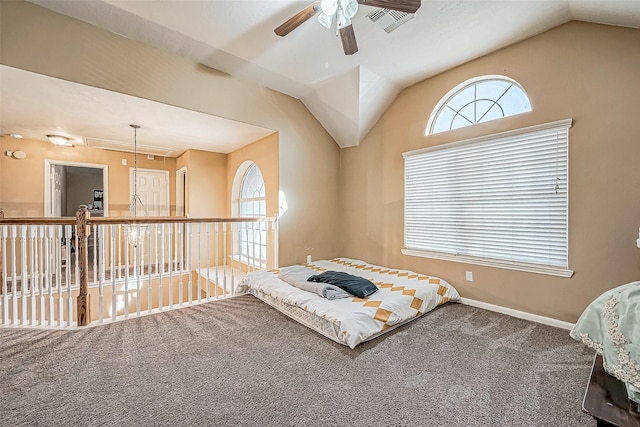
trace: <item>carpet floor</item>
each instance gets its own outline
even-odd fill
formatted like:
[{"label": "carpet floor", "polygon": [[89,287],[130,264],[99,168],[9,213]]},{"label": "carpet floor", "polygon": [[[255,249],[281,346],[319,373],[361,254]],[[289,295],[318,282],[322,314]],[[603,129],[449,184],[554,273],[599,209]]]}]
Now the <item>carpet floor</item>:
[{"label": "carpet floor", "polygon": [[581,411],[581,404],[594,354],[569,336],[566,331],[459,304],[447,304],[406,325],[350,350],[299,324],[249,295],[76,331],[47,331],[31,329],[0,329],[0,426],[407,426],[562,426],[595,426],[595,422]]}]

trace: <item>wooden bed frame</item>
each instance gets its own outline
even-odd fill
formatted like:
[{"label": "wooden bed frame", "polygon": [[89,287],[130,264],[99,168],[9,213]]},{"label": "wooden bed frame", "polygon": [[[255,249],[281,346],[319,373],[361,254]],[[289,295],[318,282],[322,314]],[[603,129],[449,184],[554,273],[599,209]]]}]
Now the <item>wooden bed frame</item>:
[{"label": "wooden bed frame", "polygon": [[626,427],[640,427],[640,412],[637,411],[637,405],[629,399],[625,385],[616,378],[610,375],[604,370],[602,356],[596,355],[592,369],[591,376],[588,384],[583,403],[583,411],[596,419],[598,427],[609,427],[613,426]]}]

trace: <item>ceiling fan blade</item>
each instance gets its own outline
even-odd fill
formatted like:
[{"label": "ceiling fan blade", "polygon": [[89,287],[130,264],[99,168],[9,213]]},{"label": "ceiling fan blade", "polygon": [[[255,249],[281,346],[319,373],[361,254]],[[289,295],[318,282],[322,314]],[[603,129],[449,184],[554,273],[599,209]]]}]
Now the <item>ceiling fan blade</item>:
[{"label": "ceiling fan blade", "polygon": [[342,28],[339,31],[345,55],[351,55],[357,52],[358,50],[357,44],[352,24]]},{"label": "ceiling fan blade", "polygon": [[415,13],[420,8],[421,4],[421,0],[357,0],[359,4],[381,8],[400,11],[408,13]]},{"label": "ceiling fan blade", "polygon": [[303,10],[298,13],[282,24],[273,31],[279,36],[284,36],[288,34],[310,18],[316,14],[319,9],[319,1],[315,1]]}]

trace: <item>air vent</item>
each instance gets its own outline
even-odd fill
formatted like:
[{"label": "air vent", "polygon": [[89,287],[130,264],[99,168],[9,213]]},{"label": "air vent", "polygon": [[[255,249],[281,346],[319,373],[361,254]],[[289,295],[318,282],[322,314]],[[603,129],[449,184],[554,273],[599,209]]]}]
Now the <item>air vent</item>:
[{"label": "air vent", "polygon": [[[102,139],[98,138],[84,137],[85,145],[90,147],[108,150],[116,151],[129,152],[134,153],[134,147],[132,142],[126,142]],[[145,145],[138,143],[137,146],[137,152],[140,154],[153,155],[169,157],[174,151],[167,148]]]},{"label": "air vent", "polygon": [[369,13],[366,17],[379,26],[387,33],[389,33],[398,28],[410,20],[414,18],[415,14],[406,13],[401,11],[385,9],[378,9]]}]

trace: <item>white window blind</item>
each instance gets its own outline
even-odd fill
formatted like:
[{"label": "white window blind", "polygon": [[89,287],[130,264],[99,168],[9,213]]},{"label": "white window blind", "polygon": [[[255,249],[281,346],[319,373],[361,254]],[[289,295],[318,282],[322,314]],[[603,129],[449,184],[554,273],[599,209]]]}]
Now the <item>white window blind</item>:
[{"label": "white window blind", "polygon": [[542,125],[405,153],[405,254],[424,256],[565,276],[570,276],[568,269],[568,132],[572,119]]}]

